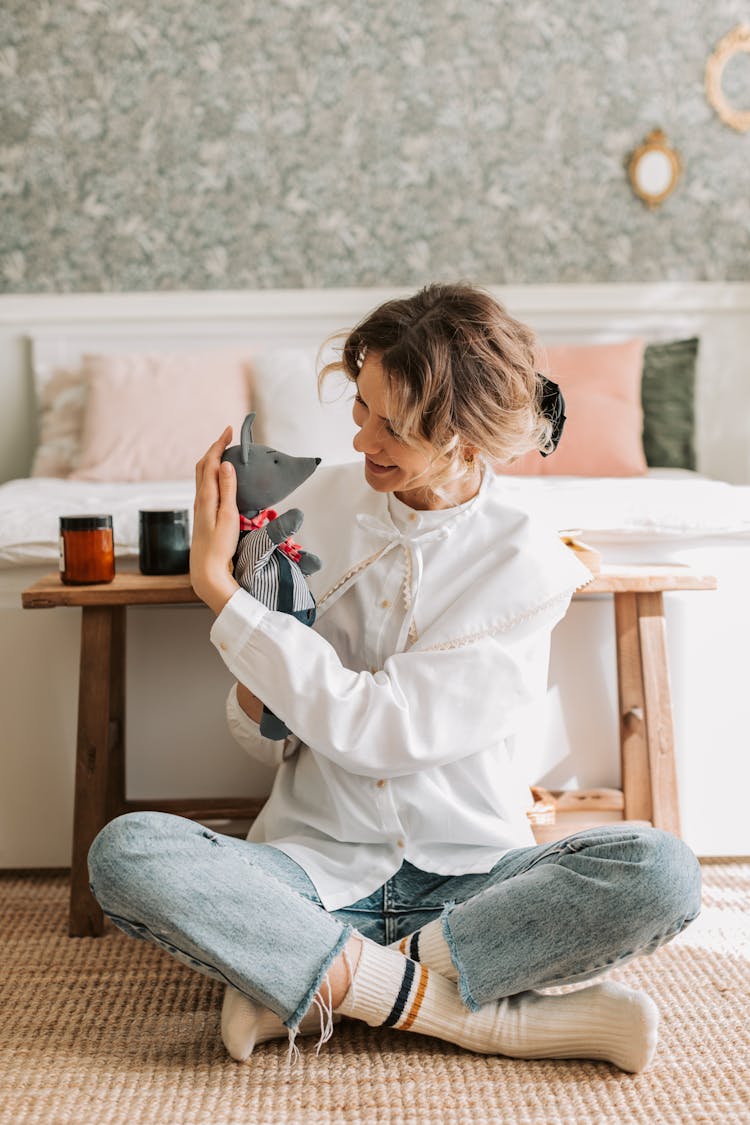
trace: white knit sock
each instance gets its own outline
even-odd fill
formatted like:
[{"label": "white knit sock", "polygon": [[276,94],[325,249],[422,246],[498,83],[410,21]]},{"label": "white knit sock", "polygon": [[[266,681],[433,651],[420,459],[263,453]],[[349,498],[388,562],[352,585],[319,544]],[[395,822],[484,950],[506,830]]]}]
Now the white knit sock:
[{"label": "white knit sock", "polygon": [[392,949],[362,938],[362,952],[349,990],[336,1011],[374,1026],[388,1026],[434,1036],[480,1053],[499,1054],[520,1058],[582,1058],[607,1060],[626,1071],[637,1072],[647,1067],[657,1045],[658,1009],[646,995],[612,983],[597,984],[568,994],[552,996],[529,992],[484,1005],[475,1013],[463,1006],[455,983]]},{"label": "white knit sock", "polygon": [[458,974],[451,957],[450,950],[443,933],[442,918],[438,918],[396,942],[391,943],[390,948],[396,948],[404,955],[433,969],[451,981],[458,981]]},{"label": "white knit sock", "polygon": [[[229,1054],[238,1061],[247,1061],[255,1046],[272,1039],[288,1037],[289,1030],[274,1012],[254,1002],[230,985],[225,990],[221,1016],[221,1032],[222,1040]],[[314,1001],[299,1025],[298,1033],[304,1035],[323,1034],[325,1016]],[[338,1022],[340,1018],[334,1015],[333,1021]]]}]

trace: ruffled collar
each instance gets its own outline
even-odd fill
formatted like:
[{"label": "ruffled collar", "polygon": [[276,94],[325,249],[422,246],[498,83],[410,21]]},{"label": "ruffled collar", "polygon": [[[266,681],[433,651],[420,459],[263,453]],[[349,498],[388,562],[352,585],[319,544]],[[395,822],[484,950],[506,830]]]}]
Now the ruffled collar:
[{"label": "ruffled collar", "polygon": [[[323,568],[309,579],[321,618],[370,566],[393,549],[403,553],[407,643],[420,649],[450,646],[484,634],[502,632],[554,600],[591,581],[591,575],[573,555],[553,529],[508,501],[507,491],[488,465],[477,495],[460,506],[434,511],[415,511],[388,494],[375,492],[364,480],[361,465],[354,463],[317,472],[296,499],[305,512],[304,545],[322,558]],[[429,552],[433,578],[428,599],[420,598],[420,636],[414,629],[414,605],[425,577],[422,568],[424,550]]]}]

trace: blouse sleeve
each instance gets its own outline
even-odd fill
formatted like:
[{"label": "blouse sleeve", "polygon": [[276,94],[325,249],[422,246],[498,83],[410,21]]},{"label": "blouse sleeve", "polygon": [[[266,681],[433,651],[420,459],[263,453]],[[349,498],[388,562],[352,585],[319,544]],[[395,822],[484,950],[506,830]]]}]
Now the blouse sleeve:
[{"label": "blouse sleeve", "polygon": [[503,633],[479,638],[461,647],[432,651],[413,650],[391,656],[377,673],[346,669],[329,641],[286,614],[267,610],[242,589],[234,594],[213,624],[211,638],[231,672],[266,704],[309,748],[354,773],[372,777],[394,777],[441,765],[496,745],[513,732],[526,708],[544,697],[547,682],[550,632],[567,608],[569,596],[561,597],[535,615]]}]

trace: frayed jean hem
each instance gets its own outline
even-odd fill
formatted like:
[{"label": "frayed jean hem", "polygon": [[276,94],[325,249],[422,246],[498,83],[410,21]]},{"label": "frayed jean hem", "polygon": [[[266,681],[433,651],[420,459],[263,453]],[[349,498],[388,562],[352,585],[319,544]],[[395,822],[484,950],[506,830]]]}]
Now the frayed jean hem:
[{"label": "frayed jean hem", "polygon": [[283,1020],[284,1024],[291,1032],[296,1033],[302,1019],[310,1008],[326,977],[329,969],[347,943],[354,931],[354,927],[347,924],[343,928],[338,940],[317,974],[312,985],[307,992],[293,1014],[288,1020]]},{"label": "frayed jean hem", "polygon": [[441,919],[443,936],[448,946],[453,965],[458,975],[458,988],[460,997],[463,1003],[470,1011],[475,1012],[481,1008],[480,1004],[475,1001],[469,989],[454,937],[451,931],[449,921],[449,915],[456,905],[455,901],[449,901],[444,904]]}]

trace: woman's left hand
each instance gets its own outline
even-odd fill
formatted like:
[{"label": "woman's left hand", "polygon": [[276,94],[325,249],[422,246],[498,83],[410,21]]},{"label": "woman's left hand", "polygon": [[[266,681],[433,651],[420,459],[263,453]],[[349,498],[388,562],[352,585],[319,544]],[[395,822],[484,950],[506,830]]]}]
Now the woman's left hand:
[{"label": "woman's left hand", "polygon": [[212,444],[204,456],[196,465],[196,490],[194,508],[193,532],[190,556],[190,578],[195,592],[217,615],[239,587],[232,574],[232,559],[239,537],[239,514],[236,502],[236,476],[232,465],[221,461],[222,454],[231,441],[232,429],[227,427],[217,441]]}]

